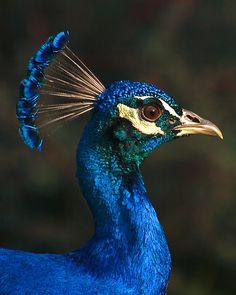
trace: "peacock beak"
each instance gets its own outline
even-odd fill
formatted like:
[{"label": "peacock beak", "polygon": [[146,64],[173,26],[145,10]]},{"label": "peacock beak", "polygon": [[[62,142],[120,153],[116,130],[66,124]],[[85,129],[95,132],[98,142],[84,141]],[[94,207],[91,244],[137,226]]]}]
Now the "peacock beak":
[{"label": "peacock beak", "polygon": [[204,134],[213,136],[217,136],[223,139],[223,135],[221,131],[216,125],[209,121],[202,118],[196,114],[190,111],[183,109],[183,114],[180,119],[181,124],[177,126],[172,129],[178,131],[177,136],[180,136],[194,134]]}]

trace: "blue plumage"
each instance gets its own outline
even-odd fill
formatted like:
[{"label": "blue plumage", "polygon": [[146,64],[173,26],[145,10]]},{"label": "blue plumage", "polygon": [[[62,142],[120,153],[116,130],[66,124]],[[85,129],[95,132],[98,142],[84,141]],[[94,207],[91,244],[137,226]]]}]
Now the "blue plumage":
[{"label": "blue plumage", "polygon": [[158,98],[161,98],[167,102],[170,106],[174,108],[176,112],[180,115],[182,114],[182,109],[180,105],[178,105],[175,99],[162,90],[151,84],[150,83],[134,82],[123,80],[125,81],[119,81],[115,82],[108,86],[106,90],[99,95],[96,100],[96,105],[100,108],[108,108],[113,107],[118,101],[121,102],[125,100],[130,100],[130,104],[134,103],[137,106],[138,101],[131,99],[135,96],[149,96]]},{"label": "blue plumage", "polygon": [[19,100],[17,104],[17,117],[20,123],[19,132],[21,137],[25,143],[27,145],[31,148],[34,148],[41,152],[42,147],[42,140],[39,136],[39,131],[35,124],[35,120],[37,119],[37,107],[39,95],[38,92],[41,87],[42,87],[44,79],[44,70],[50,63],[57,53],[65,47],[68,41],[69,36],[69,32],[61,32],[54,36],[49,37],[47,41],[42,45],[34,56],[30,60],[28,67],[28,77],[21,82],[20,89],[20,96]]},{"label": "blue plumage", "polygon": [[[153,207],[148,198],[140,170],[140,165],[145,157],[163,143],[185,135],[200,133],[222,136],[221,132],[215,125],[193,113],[184,109],[170,96],[152,84],[137,82],[122,81],[116,82],[105,88],[92,72],[67,48],[68,34],[63,32],[48,39],[29,62],[28,77],[20,84],[20,98],[17,104],[17,115],[20,126],[20,134],[24,142],[31,148],[42,149],[42,142],[39,135],[39,125],[35,124],[36,119],[45,113],[55,118],[51,120],[47,118],[46,124],[76,118],[88,111],[92,111],[90,120],[85,128],[77,150],[77,176],[84,196],[88,203],[94,218],[95,230],[93,237],[81,249],[68,253],[59,255],[49,254],[37,254],[11,250],[0,249],[0,294],[23,295],[32,294],[36,295],[45,294],[56,295],[60,294],[77,295],[88,294],[111,295],[109,294],[125,295],[130,294],[165,295],[171,267],[171,258],[164,232]],[[43,105],[38,101],[43,95],[66,99],[66,103],[60,103]]]}]

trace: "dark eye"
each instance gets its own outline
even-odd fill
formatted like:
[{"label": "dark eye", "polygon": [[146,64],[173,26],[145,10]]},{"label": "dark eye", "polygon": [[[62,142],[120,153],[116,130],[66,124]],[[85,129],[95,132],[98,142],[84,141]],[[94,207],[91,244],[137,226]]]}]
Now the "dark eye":
[{"label": "dark eye", "polygon": [[154,122],[155,121],[159,118],[162,112],[160,108],[158,106],[154,105],[144,105],[141,110],[141,112],[142,118],[148,121]]}]

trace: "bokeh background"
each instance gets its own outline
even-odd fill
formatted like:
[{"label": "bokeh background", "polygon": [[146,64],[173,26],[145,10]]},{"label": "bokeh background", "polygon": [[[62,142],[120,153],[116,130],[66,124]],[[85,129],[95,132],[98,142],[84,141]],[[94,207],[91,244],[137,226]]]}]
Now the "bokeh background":
[{"label": "bokeh background", "polygon": [[29,150],[21,141],[18,135],[15,111],[19,81],[24,78],[29,57],[49,35],[68,28],[71,33],[71,46],[106,85],[115,80],[125,79],[155,83],[175,97],[186,108],[192,110],[219,125],[224,134],[224,141],[206,136],[193,136],[164,145],[144,162],[143,171],[148,190],[166,232],[173,259],[173,269],[168,291],[169,295],[226,295],[236,294],[236,222],[235,218],[236,200],[236,161],[235,157],[236,141],[236,96],[236,61],[236,2],[232,0],[188,0],[84,1],[80,0],[52,1],[8,1],[0,0],[0,7],[0,167],[0,246],[37,252],[53,252],[60,253],[77,248],[92,235],[93,228],[91,215],[80,193],[76,179],[75,152],[87,116],[48,133],[42,154]]}]

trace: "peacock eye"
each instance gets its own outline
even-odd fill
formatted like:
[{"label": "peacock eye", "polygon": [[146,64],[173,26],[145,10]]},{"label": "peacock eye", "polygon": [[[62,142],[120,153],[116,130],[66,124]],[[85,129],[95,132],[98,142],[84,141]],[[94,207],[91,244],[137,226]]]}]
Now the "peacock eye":
[{"label": "peacock eye", "polygon": [[148,121],[153,122],[157,120],[160,116],[162,112],[160,108],[161,107],[159,107],[155,105],[144,105],[141,110],[141,112],[142,118]]}]

